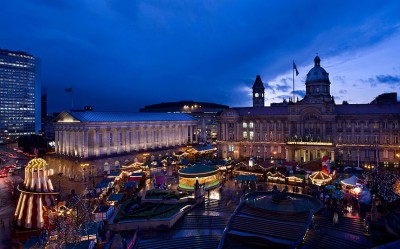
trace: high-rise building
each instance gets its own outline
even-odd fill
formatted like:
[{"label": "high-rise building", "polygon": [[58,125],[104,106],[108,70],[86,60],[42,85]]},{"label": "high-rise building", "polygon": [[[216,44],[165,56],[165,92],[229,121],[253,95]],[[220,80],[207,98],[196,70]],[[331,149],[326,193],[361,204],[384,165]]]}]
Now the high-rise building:
[{"label": "high-rise building", "polygon": [[40,117],[41,108],[40,107],[40,88],[39,73],[40,63],[38,59],[25,52],[4,50],[0,48],[0,143],[15,141],[19,137],[23,135],[36,134],[40,129],[41,122]]}]

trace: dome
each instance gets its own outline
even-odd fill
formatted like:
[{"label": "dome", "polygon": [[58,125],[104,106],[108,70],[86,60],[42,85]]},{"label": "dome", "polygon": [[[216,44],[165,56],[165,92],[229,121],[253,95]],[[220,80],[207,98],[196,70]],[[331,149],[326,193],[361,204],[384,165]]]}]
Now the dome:
[{"label": "dome", "polygon": [[314,60],[315,64],[315,66],[308,72],[306,80],[306,83],[330,83],[329,78],[329,73],[326,72],[325,69],[320,66],[320,60],[319,56],[316,56]]}]

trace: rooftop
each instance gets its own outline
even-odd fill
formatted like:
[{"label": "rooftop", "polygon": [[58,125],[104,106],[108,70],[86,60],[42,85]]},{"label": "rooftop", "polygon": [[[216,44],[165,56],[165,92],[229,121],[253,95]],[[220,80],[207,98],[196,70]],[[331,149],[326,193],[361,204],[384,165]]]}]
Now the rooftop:
[{"label": "rooftop", "polygon": [[65,111],[60,113],[55,120],[57,122],[129,122],[152,121],[195,121],[196,119],[189,115],[181,113],[155,113],[115,112],[105,112],[83,111]]}]

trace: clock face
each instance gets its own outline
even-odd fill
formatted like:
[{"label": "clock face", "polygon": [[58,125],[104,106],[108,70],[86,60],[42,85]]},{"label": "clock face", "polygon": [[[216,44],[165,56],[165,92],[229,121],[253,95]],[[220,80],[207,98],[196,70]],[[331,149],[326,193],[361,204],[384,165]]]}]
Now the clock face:
[{"label": "clock face", "polygon": [[255,93],[255,96],[256,98],[259,97],[259,93]]}]

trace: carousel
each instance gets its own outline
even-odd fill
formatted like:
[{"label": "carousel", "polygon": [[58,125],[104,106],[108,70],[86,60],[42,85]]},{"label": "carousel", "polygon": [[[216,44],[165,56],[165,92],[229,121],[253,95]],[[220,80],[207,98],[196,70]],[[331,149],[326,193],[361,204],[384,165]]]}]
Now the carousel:
[{"label": "carousel", "polygon": [[207,165],[199,164],[195,164],[194,166],[181,169],[178,171],[179,179],[179,188],[182,190],[194,190],[194,186],[197,179],[199,184],[205,184],[205,190],[216,188],[220,185],[220,172],[218,167]]},{"label": "carousel", "polygon": [[36,158],[29,162],[25,169],[25,178],[24,183],[18,186],[18,190],[21,192],[14,216],[14,224],[20,228],[35,229],[41,229],[45,227],[45,207],[55,206],[56,203],[55,198],[59,193],[55,192],[51,181],[48,176],[52,174],[52,170],[49,170],[46,161],[40,158]]},{"label": "carousel", "polygon": [[318,186],[325,185],[331,182],[332,181],[332,177],[323,171],[319,171],[312,173],[309,177],[309,178],[313,184]]}]

